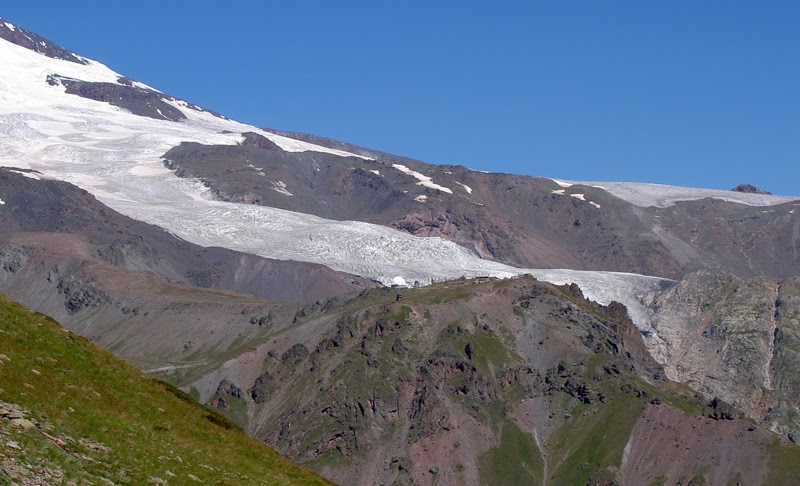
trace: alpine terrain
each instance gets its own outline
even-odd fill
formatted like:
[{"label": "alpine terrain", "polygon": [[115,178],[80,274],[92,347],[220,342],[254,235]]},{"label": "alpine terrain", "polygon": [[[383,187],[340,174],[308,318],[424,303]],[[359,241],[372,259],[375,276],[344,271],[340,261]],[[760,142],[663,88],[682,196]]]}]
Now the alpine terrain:
[{"label": "alpine terrain", "polygon": [[[775,196],[747,184],[725,191],[636,183],[592,182],[478,172],[460,166],[434,165],[321,137],[246,125],[126,77],[0,18],[0,293],[39,314],[0,302],[0,460],[0,484],[78,484],[101,477],[116,484],[211,482],[267,483],[324,481],[304,468],[295,468],[234,430],[238,427],[288,458],[340,484],[800,484],[800,217],[800,196]],[[161,381],[147,380],[71,333],[78,334]],[[132,452],[151,440],[165,441],[163,458]],[[97,417],[113,394],[120,419]],[[91,354],[96,369],[72,361],[78,352]],[[31,429],[16,429],[20,419],[36,416]],[[76,393],[85,398],[78,409],[70,400]],[[219,458],[210,458],[216,432]]]}]

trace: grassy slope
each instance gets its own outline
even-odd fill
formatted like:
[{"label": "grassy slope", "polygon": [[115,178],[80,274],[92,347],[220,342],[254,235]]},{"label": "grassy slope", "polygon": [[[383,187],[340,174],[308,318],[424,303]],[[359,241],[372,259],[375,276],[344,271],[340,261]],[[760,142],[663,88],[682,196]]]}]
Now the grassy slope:
[{"label": "grassy slope", "polygon": [[[280,457],[277,453],[248,436],[221,416],[209,411],[175,388],[146,377],[142,373],[78,336],[64,331],[54,320],[26,310],[0,296],[0,353],[9,357],[0,364],[0,401],[17,405],[28,412],[26,418],[40,424],[38,429],[24,430],[12,428],[8,420],[0,419],[0,441],[3,445],[2,460],[25,464],[34,471],[59,471],[63,478],[81,483],[101,476],[119,484],[144,484],[162,479],[174,483],[189,483],[199,480],[209,484],[330,484],[323,478]],[[11,481],[0,471],[0,485]],[[8,447],[9,442],[18,445],[20,449]]]}]

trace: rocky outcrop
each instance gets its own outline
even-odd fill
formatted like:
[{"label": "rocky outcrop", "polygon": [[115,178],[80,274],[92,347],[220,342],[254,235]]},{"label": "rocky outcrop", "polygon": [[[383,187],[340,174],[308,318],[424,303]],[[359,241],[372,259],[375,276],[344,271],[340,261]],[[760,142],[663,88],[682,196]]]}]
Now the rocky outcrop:
[{"label": "rocky outcrop", "polygon": [[59,279],[56,287],[58,292],[63,295],[65,302],[65,306],[69,314],[74,314],[88,307],[93,307],[97,308],[114,303],[109,294],[100,290],[90,283],[82,280],[74,275],[68,277]]},{"label": "rocky outcrop", "polygon": [[[404,291],[400,302],[390,289],[368,291],[321,314],[305,311],[290,329],[274,331],[259,348],[222,366],[228,374],[215,373],[192,384],[209,403],[219,403],[219,381],[238,382],[247,391],[237,406],[246,408],[230,415],[258,437],[340,483],[432,483],[439,481],[469,484],[496,483],[503,474],[496,469],[512,428],[520,429],[519,446],[546,458],[552,482],[571,481],[569,455],[609,441],[593,439],[610,433],[592,429],[594,423],[618,423],[624,438],[645,404],[668,399],[662,390],[663,371],[650,357],[623,304],[602,305],[586,300],[577,286],[554,287],[526,277],[507,281],[489,281],[477,286],[466,280]],[[542,479],[543,469],[522,469],[522,462],[508,465],[522,481]],[[712,409],[707,400],[693,405],[725,420],[727,409]],[[606,466],[587,466],[581,477],[604,477]],[[577,441],[573,452],[558,452],[563,441]],[[524,461],[542,461],[525,455]]]},{"label": "rocky outcrop", "polygon": [[20,27],[12,24],[0,18],[0,38],[4,39],[15,44],[54,59],[58,59],[84,65],[89,63],[86,59],[61,47],[46,39],[34,33]]},{"label": "rocky outcrop", "polygon": [[749,193],[762,194],[771,195],[772,193],[763,190],[755,186],[748,184],[741,184],[730,190],[737,192]]},{"label": "rocky outcrop", "polygon": [[136,115],[162,120],[167,120],[175,122],[186,119],[186,115],[181,111],[165,101],[163,94],[154,90],[130,84],[121,84],[102,82],[89,82],[53,74],[47,77],[48,84],[64,86],[66,93],[75,95],[92,100],[102,102],[125,109]]},{"label": "rocky outcrop", "polygon": [[222,380],[219,385],[213,397],[210,401],[209,405],[214,408],[221,411],[228,411],[231,405],[230,404],[231,400],[236,400],[241,401],[244,397],[244,393],[240,388],[226,380]]},{"label": "rocky outcrop", "polygon": [[784,435],[800,431],[800,424],[797,420],[794,399],[800,391],[800,382],[796,377],[800,359],[795,347],[800,331],[797,318],[800,314],[800,290],[797,279],[778,281],[763,278],[747,280],[724,274],[701,272],[689,276],[664,293],[651,296],[652,322],[657,335],[648,337],[647,342],[654,356],[662,363],[669,378],[687,384],[709,399],[716,397],[729,403],[749,417]]}]

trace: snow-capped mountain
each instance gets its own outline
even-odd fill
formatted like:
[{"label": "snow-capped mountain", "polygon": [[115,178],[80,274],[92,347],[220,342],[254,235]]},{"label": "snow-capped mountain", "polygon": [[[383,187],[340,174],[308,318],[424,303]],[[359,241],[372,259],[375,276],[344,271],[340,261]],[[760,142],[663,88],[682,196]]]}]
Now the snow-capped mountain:
[{"label": "snow-capped mountain", "polygon": [[[269,258],[313,262],[389,284],[411,285],[461,277],[489,276],[504,277],[528,273],[555,283],[577,282],[589,297],[605,303],[616,299],[628,305],[638,325],[648,328],[644,310],[637,296],[695,269],[708,267],[755,273],[795,272],[800,262],[790,228],[798,225],[794,207],[798,198],[623,183],[580,183],[476,172],[460,167],[433,166],[326,140],[280,133],[242,124],[115,73],[104,65],[69,52],[6,21],[0,22],[0,63],[0,165],[34,170],[42,177],[71,182],[95,195],[102,203],[134,219],[157,225],[188,241],[203,246],[218,246]],[[725,205],[726,227],[709,233],[703,218],[694,214],[694,228],[685,227],[686,214],[709,213],[707,198],[738,203]],[[795,248],[791,262],[768,266],[775,252],[786,243]],[[750,235],[765,225],[787,229],[764,243]],[[730,245],[720,235],[745,230],[754,243]],[[679,201],[694,201],[696,205],[674,205]]]},{"label": "snow-capped mountain", "polygon": [[[561,283],[578,282],[590,296],[607,303],[614,298],[634,306],[630,291],[648,290],[660,284],[661,278],[605,273],[549,270],[545,272],[506,265],[480,258],[458,244],[439,237],[421,238],[380,225],[351,221],[337,221],[270,207],[214,200],[209,190],[196,179],[179,179],[163,165],[162,155],[184,142],[235,147],[244,140],[243,134],[251,131],[268,139],[285,152],[311,152],[370,160],[363,156],[278,135],[227,119],[128,79],[97,62],[78,57],[54,58],[2,39],[0,43],[0,62],[4,66],[0,83],[0,165],[35,170],[43,177],[71,182],[95,195],[101,202],[129,217],[160,226],[184,239],[203,246],[219,246],[271,258],[322,263],[332,268],[372,278],[386,284],[407,285],[461,277],[488,276],[506,277],[529,272]],[[407,175],[423,187],[447,193],[430,178],[396,163],[383,169]],[[121,94],[127,108],[100,101],[108,92]],[[93,100],[80,92],[70,93],[70,86],[78,85],[97,90]],[[154,109],[154,113],[129,107],[134,102]],[[6,32],[22,32],[16,27],[3,21]],[[169,108],[170,117],[156,104]],[[270,181],[278,187],[281,181]]]},{"label": "snow-capped mountain", "polygon": [[[792,482],[800,473],[772,465],[775,457],[797,457],[798,409],[800,282],[800,197],[769,195],[749,186],[723,191],[634,183],[592,182],[485,173],[458,166],[433,165],[321,137],[249,126],[139,83],[0,18],[0,291],[201,399],[283,453],[344,484],[409,483],[434,484],[558,484],[670,482]],[[767,428],[785,437],[779,448]]]}]

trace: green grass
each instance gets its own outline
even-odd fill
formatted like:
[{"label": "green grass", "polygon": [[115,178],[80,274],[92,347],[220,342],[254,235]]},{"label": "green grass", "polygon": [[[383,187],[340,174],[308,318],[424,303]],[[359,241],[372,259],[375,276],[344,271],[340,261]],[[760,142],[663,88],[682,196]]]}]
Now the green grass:
[{"label": "green grass", "polygon": [[763,484],[774,484],[797,485],[800,477],[800,448],[794,445],[775,439],[769,449],[771,458],[770,457],[769,468],[770,472]]},{"label": "green grass", "polygon": [[[9,428],[4,433],[22,446],[21,461],[63,470],[69,479],[95,482],[90,478],[104,477],[118,484],[146,484],[150,478],[160,478],[173,483],[188,483],[191,474],[207,484],[330,484],[321,477],[280,457],[276,452],[248,436],[226,418],[198,404],[191,396],[165,383],[147,377],[134,368],[93,345],[85,339],[65,331],[54,321],[40,314],[34,314],[0,296],[0,352],[11,359],[0,366],[0,400],[17,405],[29,411],[28,419],[42,423],[42,429],[23,431]],[[111,449],[110,454],[83,446],[81,440],[96,442]],[[63,440],[65,445],[59,446],[42,434],[45,429],[50,436]]]},{"label": "green grass", "polygon": [[549,464],[551,473],[548,483],[557,484],[587,484],[590,478],[596,479],[601,478],[610,471],[620,466],[624,448],[639,417],[644,410],[647,401],[632,394],[624,393],[616,387],[607,387],[604,391],[606,395],[606,403],[596,402],[592,404],[577,403],[568,411],[573,417],[552,435],[549,441],[549,456],[553,463]]},{"label": "green grass", "polygon": [[480,480],[481,484],[498,485],[537,485],[542,484],[544,465],[540,451],[535,442],[533,436],[522,431],[511,420],[503,419],[499,445],[480,456],[479,460]]}]

